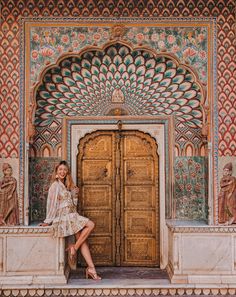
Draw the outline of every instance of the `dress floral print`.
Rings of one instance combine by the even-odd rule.
[[[47,215],[44,221],[45,223],[52,224],[54,231],[54,237],[64,237],[75,234],[82,229],[83,229],[89,220],[89,219],[78,214],[76,209],[77,199],[76,195],[73,195],[73,191],[71,192],[67,190],[64,184],[60,181],[56,181],[52,183],[49,189],[47,201]]]

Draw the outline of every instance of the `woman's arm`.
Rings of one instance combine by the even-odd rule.
[[[58,182],[54,182],[50,187],[48,192],[47,203],[46,219],[44,221],[45,225],[46,224],[50,225],[56,216],[57,209],[58,205],[57,206],[58,201],[59,189],[59,184]]]
[[[71,191],[71,194],[74,205],[77,206],[78,202],[79,193],[79,189],[76,185]]]

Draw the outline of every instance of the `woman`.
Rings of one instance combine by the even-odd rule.
[[[94,223],[87,218],[79,215],[76,209],[78,189],[74,184],[69,169],[69,167],[66,161],[61,161],[55,168],[52,179],[52,183],[49,189],[47,201],[47,212],[46,219],[39,225],[46,226],[52,224],[54,231],[54,237],[65,237],[74,234],[76,239],[75,244],[72,244],[67,248],[70,260],[74,261],[78,249],[80,248],[82,254],[88,266],[86,270],[86,278],[90,277],[95,280],[99,280],[102,278],[97,275],[86,239],[94,228]]]

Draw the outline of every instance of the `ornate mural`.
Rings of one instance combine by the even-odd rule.
[[[29,160],[30,167],[29,170],[31,172],[29,181],[30,213],[30,218],[31,222],[40,222],[44,220],[46,215],[46,203],[47,195],[50,184],[51,177],[55,166],[57,165],[60,160],[59,158],[33,158]]]
[[[23,151],[23,132],[25,128],[25,122],[19,112],[24,110],[24,103],[19,99],[24,97],[21,82],[24,73],[22,68],[20,72],[20,51],[22,52],[20,45],[20,28],[22,28],[21,18],[34,17],[62,17],[66,18],[73,17],[91,17],[95,20],[99,17],[141,17],[151,21],[151,17],[191,17],[193,21],[195,17],[213,17],[217,19],[217,38],[218,42],[217,55],[218,64],[217,68],[218,74],[218,100],[219,114],[217,126],[219,130],[219,135],[214,135],[215,141],[219,141],[219,156],[235,156],[236,146],[234,137],[236,129],[234,120],[236,113],[234,105],[236,98],[235,86],[236,82],[235,67],[236,51],[234,43],[235,37],[234,27],[235,19],[235,0],[210,1],[194,1],[190,0],[178,1],[168,0],[155,3],[151,0],[142,5],[138,2],[130,1],[102,1],[98,3],[92,0],[88,3],[83,1],[64,1],[56,2],[43,0],[36,4],[30,0],[25,1],[19,0],[2,0],[1,5],[1,15],[2,19],[0,35],[1,40],[0,49],[2,56],[0,60],[0,135],[1,159],[19,157],[22,161]],[[134,42],[138,45],[143,45],[147,42],[153,42],[153,46],[157,49],[161,48],[165,51],[168,45],[174,53],[174,46],[179,44],[178,37],[173,28],[156,31],[145,31],[137,26],[136,31],[130,30],[131,33],[125,32],[127,40]],[[193,57],[199,57],[200,47],[195,47],[196,37],[199,32],[194,35],[182,33],[187,43],[197,54],[187,51],[189,55],[185,58],[189,63],[194,64],[199,74],[200,81],[204,84],[204,74],[203,59],[195,62]],[[36,81],[41,68],[45,66],[53,59],[52,51],[46,49],[32,56],[32,83]],[[61,28],[68,36],[70,43],[65,40],[65,47],[69,51],[78,51],[83,45],[82,41],[77,47],[74,38],[84,33],[77,28],[76,32],[77,36],[69,32],[67,28]],[[95,31],[92,26],[88,35],[96,46],[106,40],[106,30],[104,27],[104,34],[100,31]],[[50,44],[50,35],[44,37],[42,32],[35,30],[34,34],[37,34],[46,48],[48,44],[53,48],[53,43]],[[60,126],[56,126],[57,133],[54,133],[55,138],[50,140],[55,145],[60,142]],[[181,61],[185,49],[181,43],[180,48],[175,54]],[[185,127],[181,127],[181,136],[185,137],[187,131]],[[63,44],[57,36],[54,44],[59,46]],[[22,196],[24,183],[20,181],[20,196]],[[35,35],[35,43],[31,43],[37,52],[37,36]],[[54,49],[55,58],[59,53],[60,47]],[[39,57],[43,57],[44,65],[40,64]],[[20,167],[20,176],[24,167],[21,162]],[[176,39],[172,45],[167,42],[173,42],[174,38],[170,38],[171,34]],[[50,138],[50,132],[48,132],[48,138]],[[47,156],[51,155],[47,150]],[[20,119],[22,124],[19,128]]]
[[[19,79],[20,78],[19,59],[20,43],[19,45],[20,22],[20,17],[47,17],[50,15],[56,17],[76,17],[80,16],[87,17],[107,17],[111,16],[116,17],[137,17],[142,16],[143,18],[160,17],[206,17],[213,16],[218,18],[218,84],[219,106],[219,154],[223,156],[234,156],[236,147],[234,136],[236,129],[235,124],[233,120],[235,116],[235,107],[232,105],[235,100],[235,91],[236,79],[234,63],[235,59],[236,51],[234,44],[235,34],[233,25],[235,21],[235,0],[213,1],[209,0],[204,2],[187,0],[183,1],[159,1],[154,4],[153,1],[147,1],[146,5],[142,5],[138,2],[128,1],[119,1],[115,0],[108,2],[100,1],[98,5],[96,1],[90,1],[88,6],[85,1],[78,1],[76,5],[73,1],[61,1],[60,3],[40,1],[40,5],[36,5],[30,0],[26,1],[18,0],[2,0],[1,4],[2,20],[0,35],[2,40],[0,47],[1,52],[4,53],[0,62],[1,76],[0,75],[1,87],[0,97],[1,101],[0,133],[1,153],[1,158],[14,157],[19,157]]]
[[[188,63],[196,69],[201,81],[206,84],[207,82],[207,40],[208,36],[206,27],[183,27],[179,26],[173,27],[168,27],[164,24],[160,27],[145,25],[136,27],[135,24],[126,24],[123,29],[122,39],[136,46],[148,46],[158,52],[165,52],[172,53],[183,63]],[[67,52],[77,52],[86,47],[92,45],[97,46],[101,46],[106,43],[115,38],[111,28],[105,25],[98,24],[98,27],[85,26],[81,27],[33,27],[30,32],[31,48],[31,84],[38,82],[40,73],[48,63],[55,63],[60,55]]]
[[[207,159],[200,157],[194,157],[190,158],[186,157],[176,157],[175,162],[175,214],[176,218],[181,219],[200,219],[207,220],[208,203],[207,199],[208,195],[208,187],[207,178],[208,174],[207,167]]]
[[[115,102],[114,95],[121,94],[122,99],[115,99],[124,105],[130,115],[176,115],[176,134],[181,136],[179,144],[181,149],[187,142],[192,143],[197,153],[202,143],[201,131],[203,119],[203,110],[202,106],[203,98],[202,90],[193,72],[185,66],[178,63],[174,57],[161,54],[157,56],[144,49],[133,49],[121,43],[116,43],[108,46],[103,50],[86,51],[82,56],[75,55],[65,58],[57,65],[49,69],[44,75],[42,84],[38,88],[36,99],[35,125],[37,130],[34,145],[35,152],[40,152],[43,145],[48,144],[55,146],[60,144],[60,135],[57,127],[61,125],[61,119],[65,116],[105,115]],[[185,127],[188,132],[183,136],[179,127],[183,129]]]

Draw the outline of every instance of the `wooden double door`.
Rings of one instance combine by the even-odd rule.
[[[147,134],[137,131],[97,131],[85,136],[79,143],[79,151],[77,159],[78,177],[78,184],[81,190],[80,192],[79,213],[94,221],[96,226],[89,238],[89,245],[95,264],[102,266],[159,266],[159,210],[158,187],[158,161],[157,148],[154,139]]]

